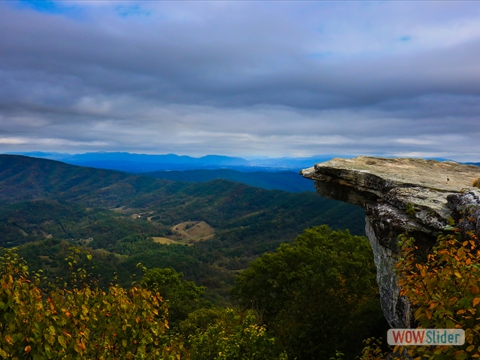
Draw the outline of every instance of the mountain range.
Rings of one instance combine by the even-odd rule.
[[[323,155],[301,158],[273,158],[253,159],[247,160],[242,158],[217,155],[209,155],[197,158],[184,155],[169,154],[161,155],[135,154],[124,152],[95,152],[80,154],[73,154],[49,152],[17,152],[8,154],[18,155],[55,160],[74,165],[139,173],[158,171],[185,170],[210,169],[232,169],[245,172],[252,171],[298,171],[304,168],[309,167],[316,163],[326,161],[336,156],[334,155]]]
[[[200,183],[160,179],[144,175],[70,165],[57,161],[14,155],[0,155],[0,246],[20,246],[23,256],[37,268],[42,268],[48,276],[58,275],[61,263],[69,246],[79,246],[91,252],[98,271],[107,278],[116,272],[120,281],[128,282],[139,261],[148,267],[172,267],[197,283],[209,287],[215,296],[223,297],[236,272],[246,267],[251,260],[267,251],[273,251],[283,242],[291,242],[303,229],[317,225],[326,224],[335,229],[349,229],[354,234],[364,234],[364,213],[362,209],[343,203],[323,198],[312,192],[291,193],[284,191],[263,189],[232,181],[217,179]]]

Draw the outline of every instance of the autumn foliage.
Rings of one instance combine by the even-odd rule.
[[[81,269],[77,269],[75,276],[79,281],[71,283],[67,288],[54,287],[50,291],[42,287],[39,273],[30,277],[25,263],[11,250],[3,249],[3,254],[0,258],[0,358],[9,359],[156,359],[179,358],[183,351],[182,345],[166,334],[169,325],[166,319],[166,309],[160,295],[143,288],[134,286],[128,290],[115,285],[110,286],[106,291],[94,286],[82,285],[80,280],[87,274]]]
[[[399,244],[401,248],[397,269],[401,291],[400,295],[405,296],[412,305],[414,322],[417,328],[430,329],[463,329],[465,333],[465,344],[461,346],[397,346],[391,350],[399,359],[452,359],[459,360],[480,358],[480,255],[478,239],[474,231],[476,220],[468,216],[460,220],[463,229],[471,229],[467,231],[451,227],[438,237],[434,247],[426,254],[419,250],[414,239],[406,234],[401,236]],[[377,360],[389,358],[387,353],[380,352],[378,346],[369,346],[364,349],[362,360]],[[465,222],[471,222],[470,226],[465,226]]]
[[[406,352],[418,359],[427,357],[433,359],[467,359],[480,357],[480,255],[477,238],[473,231],[462,233],[457,230],[452,233],[440,236],[435,247],[427,256],[426,261],[417,260],[418,249],[415,245],[414,239],[404,236],[401,241],[402,251],[402,257],[398,263],[399,284],[402,288],[401,295],[405,295],[414,307],[414,318],[420,328],[456,328],[465,330],[465,346],[449,346],[409,347]]]

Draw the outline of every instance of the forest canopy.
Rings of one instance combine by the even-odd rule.
[[[325,225],[307,229],[297,237],[293,244],[283,244],[274,252],[265,254],[251,263],[248,269],[239,274],[233,293],[243,307],[256,310],[260,315],[262,320],[280,341],[290,358],[307,359],[327,359],[335,354],[335,350],[341,350],[351,359],[358,354],[363,346],[362,340],[375,334],[380,335],[386,330],[386,323],[380,308],[375,266],[370,245],[365,237],[351,235],[348,231],[334,231]]]

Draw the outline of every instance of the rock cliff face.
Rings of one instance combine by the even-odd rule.
[[[368,157],[359,157],[351,159],[333,159],[300,172],[304,177],[314,180],[317,191],[322,196],[347,202],[363,207],[366,211],[366,233],[373,249],[383,312],[390,325],[395,328],[412,327],[411,314],[408,302],[400,296],[394,269],[398,252],[398,236],[407,231],[416,238],[418,246],[426,251],[435,243],[438,233],[448,227],[450,219],[459,220],[463,211],[471,211],[476,218],[475,232],[480,236],[480,190],[477,185],[480,177],[480,167],[463,165],[453,162],[442,162],[418,159],[392,159]]]

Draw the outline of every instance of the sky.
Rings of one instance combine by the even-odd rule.
[[[249,157],[307,157],[319,154],[436,157],[462,161],[480,161],[480,2],[476,1],[194,1],[5,1],[0,1],[0,152],[43,151],[78,153],[100,151],[123,151],[152,154],[174,153],[195,156],[210,154]]]

